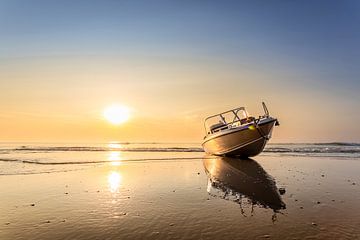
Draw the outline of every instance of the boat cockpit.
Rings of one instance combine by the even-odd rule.
[[[249,114],[244,107],[238,107],[240,108],[235,108],[222,113],[210,116],[205,119],[204,126],[206,134],[207,135],[216,133],[221,131],[238,127],[243,125],[248,124],[257,120],[255,117],[249,115]],[[269,113],[265,104],[266,103],[262,103],[264,108],[265,114],[264,116],[259,116],[259,120],[262,118],[269,117]]]

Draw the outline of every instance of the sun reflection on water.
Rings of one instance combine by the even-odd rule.
[[[118,192],[120,186],[122,181],[122,177],[120,173],[115,171],[113,171],[109,173],[108,178],[108,183],[109,189],[111,193],[115,193]]]
[[[120,143],[112,142],[108,144],[108,148],[113,149],[121,149],[122,147],[122,145]]]
[[[122,161],[121,155],[119,151],[111,151],[108,156],[108,161],[110,161],[111,165],[116,166],[122,165],[121,164],[121,159]]]

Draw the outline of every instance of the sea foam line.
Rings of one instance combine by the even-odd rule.
[[[163,158],[146,158],[128,159],[124,159],[117,161],[102,160],[96,161],[79,161],[59,162],[42,162],[35,160],[30,160],[14,159],[8,158],[4,159],[0,159],[0,161],[5,162],[14,162],[30,164],[47,165],[70,165],[91,164],[96,164],[111,163],[122,162],[120,163],[126,162],[124,163],[134,162],[138,162],[159,161],[163,161],[184,160],[195,160],[207,158],[207,159],[216,158],[216,156],[210,156],[208,157],[183,157]]]

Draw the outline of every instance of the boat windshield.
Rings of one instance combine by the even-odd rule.
[[[239,108],[233,109],[225,112],[208,117],[205,121],[204,127],[205,127],[206,134],[209,134],[217,132],[223,130],[239,126],[243,124],[248,122],[249,118],[249,115],[245,109],[245,108],[241,107]]]

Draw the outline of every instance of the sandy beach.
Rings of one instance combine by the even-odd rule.
[[[150,160],[95,164],[83,167],[45,173],[0,175],[0,189],[2,194],[0,202],[0,239],[179,239],[360,239],[360,211],[358,210],[360,199],[360,163],[357,158],[260,155],[252,159],[245,160],[208,156],[200,152],[194,159],[170,160]]]

